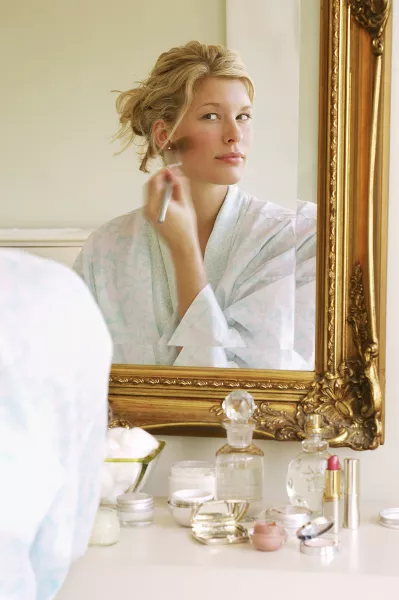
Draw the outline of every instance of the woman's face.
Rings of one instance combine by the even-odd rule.
[[[210,77],[201,80],[195,90],[192,103],[176,131],[172,141],[183,140],[180,155],[183,173],[191,180],[220,185],[230,185],[238,182],[241,178],[252,139],[252,124],[251,119],[252,109],[251,102],[244,83],[237,79]]]

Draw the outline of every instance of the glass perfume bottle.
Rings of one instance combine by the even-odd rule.
[[[309,508],[315,515],[321,515],[323,510],[323,496],[325,485],[325,473],[330,455],[328,451],[328,442],[322,439],[321,416],[317,414],[308,415],[305,425],[306,439],[302,441],[302,452],[289,463],[286,482],[288,495],[292,505]]]
[[[252,442],[252,436],[256,425],[251,419],[256,407],[253,396],[244,391],[238,390],[229,394],[223,402],[222,407],[227,418],[222,422],[227,431],[227,443],[216,452],[216,485],[217,499],[222,500],[240,499],[249,501],[249,506],[247,514],[248,518],[254,517],[262,508],[264,472],[263,458],[265,453]]]

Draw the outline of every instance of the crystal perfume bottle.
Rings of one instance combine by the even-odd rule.
[[[321,515],[323,510],[323,496],[325,485],[325,473],[330,455],[328,451],[328,442],[322,439],[321,416],[313,413],[313,415],[309,415],[305,424],[306,439],[302,441],[302,452],[289,463],[286,482],[288,495],[292,505],[309,508],[315,515]]]
[[[247,392],[238,390],[229,394],[223,402],[222,407],[227,418],[222,422],[227,431],[227,443],[216,452],[216,481],[217,499],[222,500],[240,499],[249,501],[249,506],[247,514],[249,518],[255,516],[262,507],[264,471],[263,460],[264,454],[262,450],[252,443],[252,436],[256,425],[251,419],[256,407],[253,397]]]

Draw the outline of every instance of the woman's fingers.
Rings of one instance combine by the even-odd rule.
[[[185,204],[189,196],[188,190],[187,189],[186,180],[182,172],[179,168],[174,168],[170,170],[170,180],[172,184],[172,196],[175,201],[180,203]]]
[[[171,179],[164,169],[155,175],[147,182],[146,191],[146,215],[152,220],[156,219],[160,209],[167,181]]]
[[[169,201],[171,204],[168,210],[173,210],[173,203],[176,203],[176,208],[186,206],[187,198],[186,180],[178,167],[173,167],[163,169],[154,175],[146,184],[146,192],[145,217],[151,222],[155,223],[158,219],[164,198],[168,183],[170,184],[169,195]]]

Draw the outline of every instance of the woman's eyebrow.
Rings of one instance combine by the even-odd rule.
[[[210,102],[202,104],[198,107],[199,109],[204,107],[207,106],[211,106],[218,107],[222,106],[222,104],[215,102]],[[239,110],[247,110],[252,109],[252,105],[247,105],[243,107]]]

